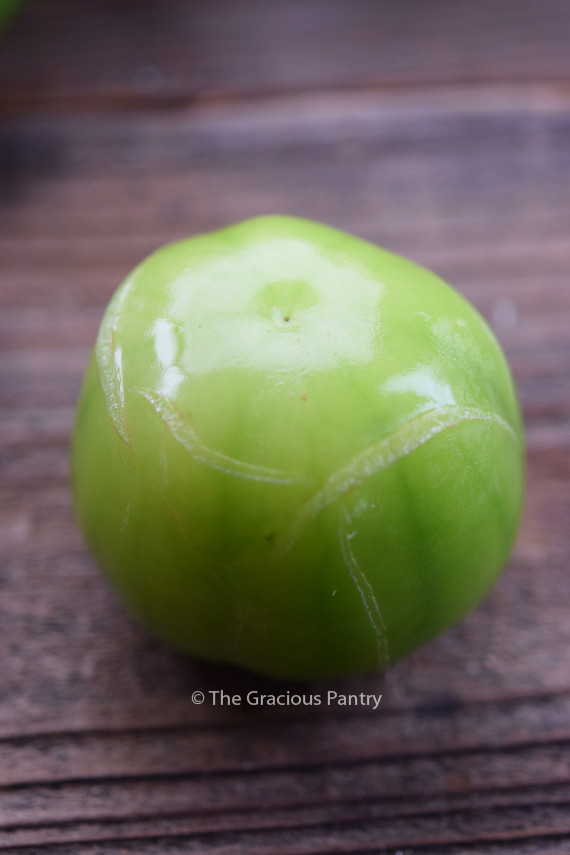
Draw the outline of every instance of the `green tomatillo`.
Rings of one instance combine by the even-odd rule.
[[[484,595],[506,561],[518,527],[523,489],[523,438],[519,408],[507,363],[488,325],[466,300],[431,272],[362,240],[317,223],[288,217],[263,217],[163,247],[141,263],[117,290],[105,313],[80,395],[72,454],[72,477],[76,510],[83,532],[105,575],[134,612],[156,634],[184,651],[207,659],[235,663],[272,676],[303,679],[336,676],[385,667],[452,624]]]

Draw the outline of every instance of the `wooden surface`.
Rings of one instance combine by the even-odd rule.
[[[0,40],[0,848],[10,853],[69,855],[188,853],[279,855],[365,852],[446,855],[569,855],[570,837],[570,8],[566,0],[413,0],[170,2],[35,0]],[[380,707],[230,708],[211,705],[209,690],[277,692],[278,686],[232,670],[198,665],[166,649],[132,624],[95,569],[73,520],[68,489],[68,447],[77,390],[104,306],[119,281],[146,253],[168,240],[269,211],[305,215],[354,232],[432,267],[468,296],[493,325],[513,367],[528,430],[528,495],[525,519],[508,569],[486,601],[460,624],[386,674],[310,689],[383,693]],[[192,703],[195,690],[207,693],[205,704]]]

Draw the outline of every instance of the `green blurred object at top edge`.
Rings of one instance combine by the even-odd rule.
[[[0,31],[5,27],[7,23],[12,17],[23,3],[23,0],[0,0]]]

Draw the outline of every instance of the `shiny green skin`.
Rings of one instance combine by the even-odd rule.
[[[103,571],[136,615],[161,638],[198,657],[238,664],[277,677],[307,679],[349,674],[386,666],[451,625],[485,594],[507,559],[518,526],[523,488],[523,441],[520,414],[509,370],[498,344],[481,316],[457,293],[429,271],[366,242],[320,224],[288,217],[263,217],[167,246],[147,258],[122,284],[108,306],[80,395],[72,456],[74,502],[83,532]]]

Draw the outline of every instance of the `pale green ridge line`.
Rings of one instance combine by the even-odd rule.
[[[362,451],[330,476],[321,488],[302,505],[288,529],[276,540],[275,547],[282,554],[288,551],[297,539],[305,525],[321,511],[334,503],[344,495],[357,488],[379,472],[386,469],[413,452],[444,430],[468,421],[488,421],[500,425],[519,443],[518,437],[510,425],[500,415],[473,408],[466,408],[450,405],[427,412],[419,416],[390,435]]]
[[[197,462],[228,475],[239,477],[246,479],[277,484],[305,484],[310,483],[299,475],[265,467],[229,457],[220,452],[211,449],[204,444],[196,431],[185,416],[163,395],[152,390],[135,387],[134,391],[145,398],[151,405],[162,420],[175,440],[181,444]]]
[[[95,353],[97,369],[104,395],[108,414],[114,428],[122,441],[129,445],[130,439],[125,414],[124,391],[122,369],[122,355],[121,348],[116,346],[115,338],[116,334],[116,324],[132,281],[128,279],[114,295],[104,315],[95,346]]]
[[[119,532],[120,537],[123,538],[129,523],[133,504],[132,499],[129,499],[127,503],[120,527]]]
[[[370,583],[357,561],[350,544],[350,538],[347,529],[348,516],[345,512],[339,531],[340,543],[343,559],[346,566],[357,590],[375,635],[377,652],[377,662],[380,667],[386,667],[389,663],[389,655],[386,626],[379,606]]]

